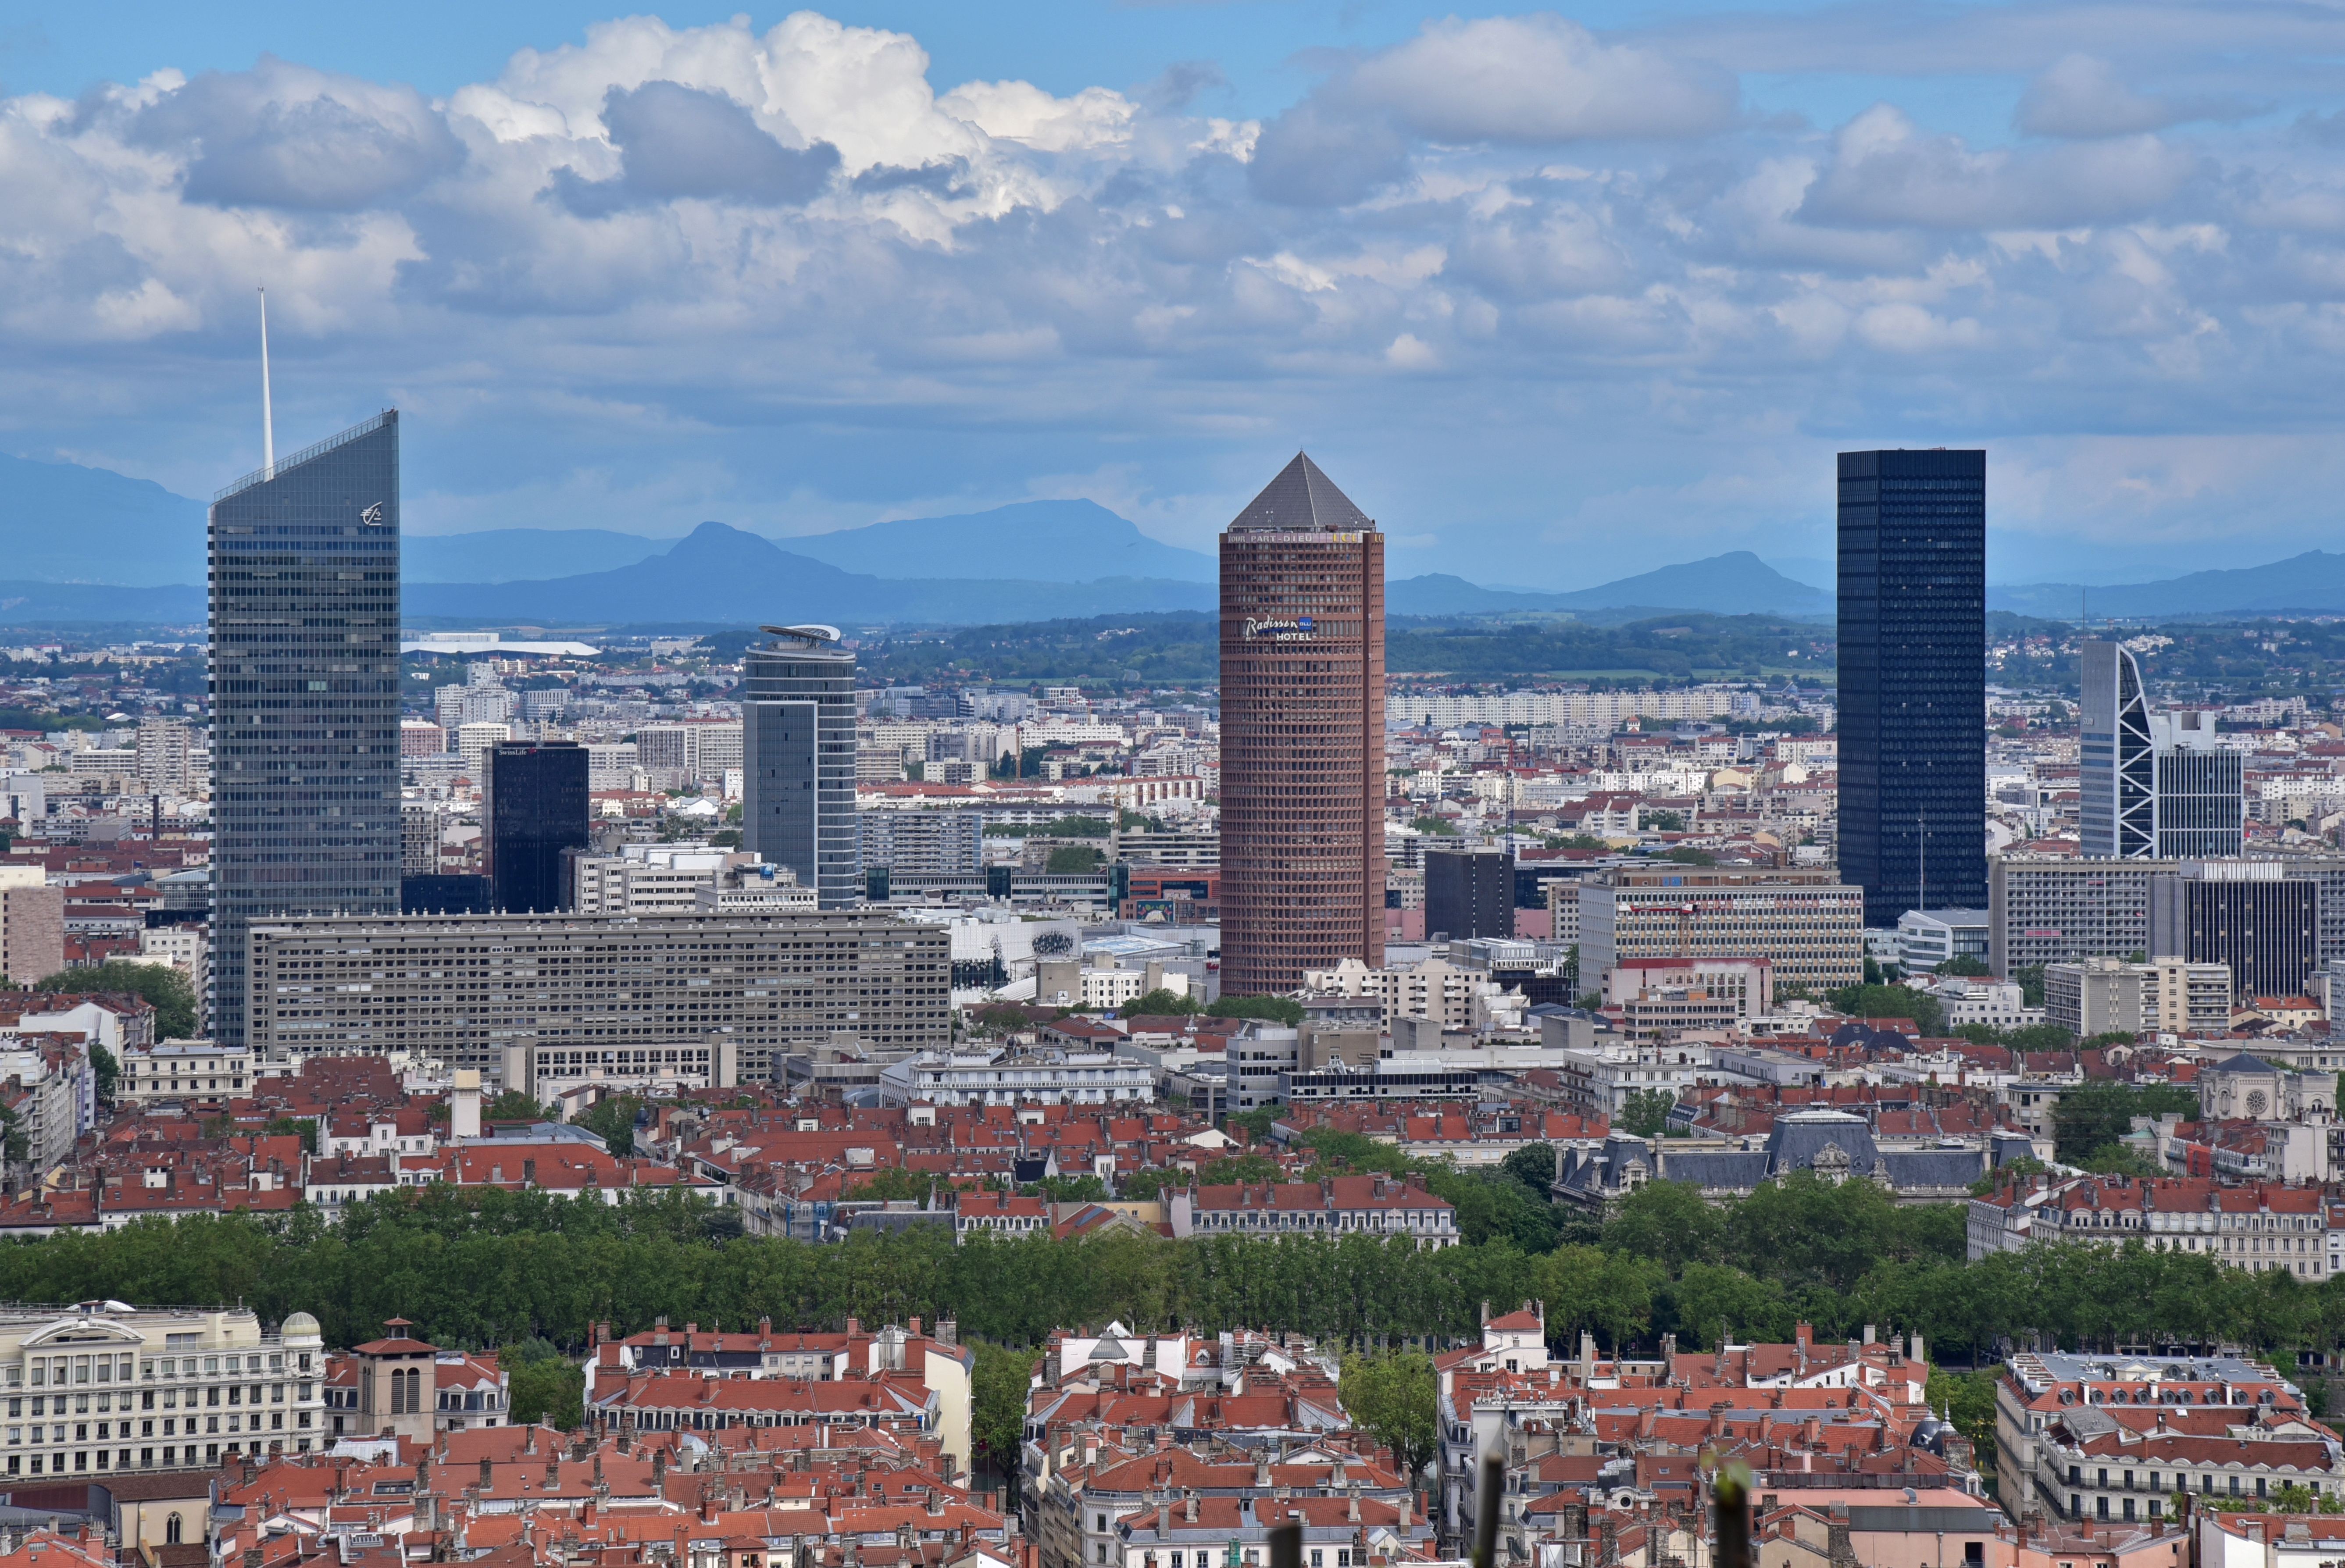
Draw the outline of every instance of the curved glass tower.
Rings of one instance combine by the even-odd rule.
[[[387,915],[399,912],[401,847],[399,712],[400,537],[398,414],[391,410],[220,491],[209,511],[209,621],[213,742],[214,1035],[226,1047],[247,1045],[248,931],[256,919],[305,914]]]

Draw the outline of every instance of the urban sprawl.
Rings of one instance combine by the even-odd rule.
[[[136,641],[0,648],[6,848],[0,855],[0,1559],[112,1568],[1267,1568],[1297,1527],[1308,1568],[1460,1563],[1481,1533],[1523,1568],[2192,1568],[2345,1562],[2345,1441],[2328,1424],[2345,1320],[2345,1160],[2336,1138],[2345,976],[2345,693],[2269,677],[2249,690],[2188,673],[2193,640],[2247,640],[2284,666],[2289,626],[2106,627],[1986,616],[1983,452],[1842,453],[1838,614],[1766,670],[1471,683],[1386,664],[1383,532],[1301,455],[1222,534],[1217,679],[880,683],[858,673],[875,629],[828,625],[812,602],[731,633],[409,630],[400,615],[399,416],[390,411],[226,489],[211,507],[209,622]],[[1721,1543],[1720,1490],[1748,1489],[1750,1546]]]

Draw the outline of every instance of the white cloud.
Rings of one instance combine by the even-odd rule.
[[[2124,476],[2086,442],[2127,440],[2127,464],[2242,435],[2300,456],[2299,429],[2345,420],[2333,368],[2345,345],[2345,191],[2324,126],[2189,124],[2221,89],[2112,46],[2081,64],[2063,31],[2011,77],[2039,141],[1992,147],[1885,102],[1822,130],[1738,109],[1733,35],[1621,38],[1549,16],[1449,20],[1353,62],[1266,122],[1193,114],[1203,66],[1129,93],[1000,80],[935,85],[918,39],[800,12],[766,29],[615,19],[435,100],[295,63],[0,105],[0,444],[22,451],[147,451],[146,471],[194,493],[252,465],[251,288],[267,282],[279,343],[279,434],[322,433],[394,398],[412,411],[416,496],[442,527],[530,521],[679,532],[710,516],[781,533],[838,526],[936,497],[1094,492],[1164,537],[1200,541],[1299,443],[1400,533],[1438,532],[1467,575],[1554,525],[1580,548],[1555,574],[1634,568],[1653,540],[1767,550],[1807,512],[1834,446],[1985,440],[2030,465],[1994,492],[2028,505],[2045,550],[2066,524],[2157,542],[2239,529],[2228,488],[2274,495],[2268,527],[2318,515],[2321,490],[2204,456]],[[2131,500],[2077,505],[2103,480]]]
[[[1437,140],[1550,145],[1569,140],[1698,137],[1724,128],[1734,116],[1737,90],[1732,76],[1714,66],[1639,46],[1602,44],[1582,25],[1550,14],[1429,23],[1420,36],[1362,62],[1342,96],[1361,105],[1386,110],[1421,134]]]

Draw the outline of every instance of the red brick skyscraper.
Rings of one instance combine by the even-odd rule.
[[[1385,670],[1384,540],[1376,526],[1306,456],[1299,454],[1237,517],[1222,538],[1220,565],[1222,986],[1232,995],[1274,995],[1295,989],[1305,968],[1331,967],[1347,956],[1381,967],[1384,929]]]

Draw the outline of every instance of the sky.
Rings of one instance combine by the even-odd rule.
[[[870,0],[800,12],[416,0],[399,7],[15,1],[0,12],[0,450],[116,470],[201,498],[260,463],[256,288],[267,287],[280,454],[392,404],[401,409],[407,530],[594,527],[673,537],[710,518],[779,537],[1044,497],[1089,496],[1167,541],[1199,549],[1301,448],[1387,531],[1389,571],[1566,590],[1735,549],[1808,564],[1831,558],[1833,452],[1881,445],[1986,448],[1993,581],[2121,582],[2330,548],[2345,464],[2345,8],[2299,0],[1588,5],[1563,11],[1447,11],[1384,0],[1037,0],[1013,6]]]

